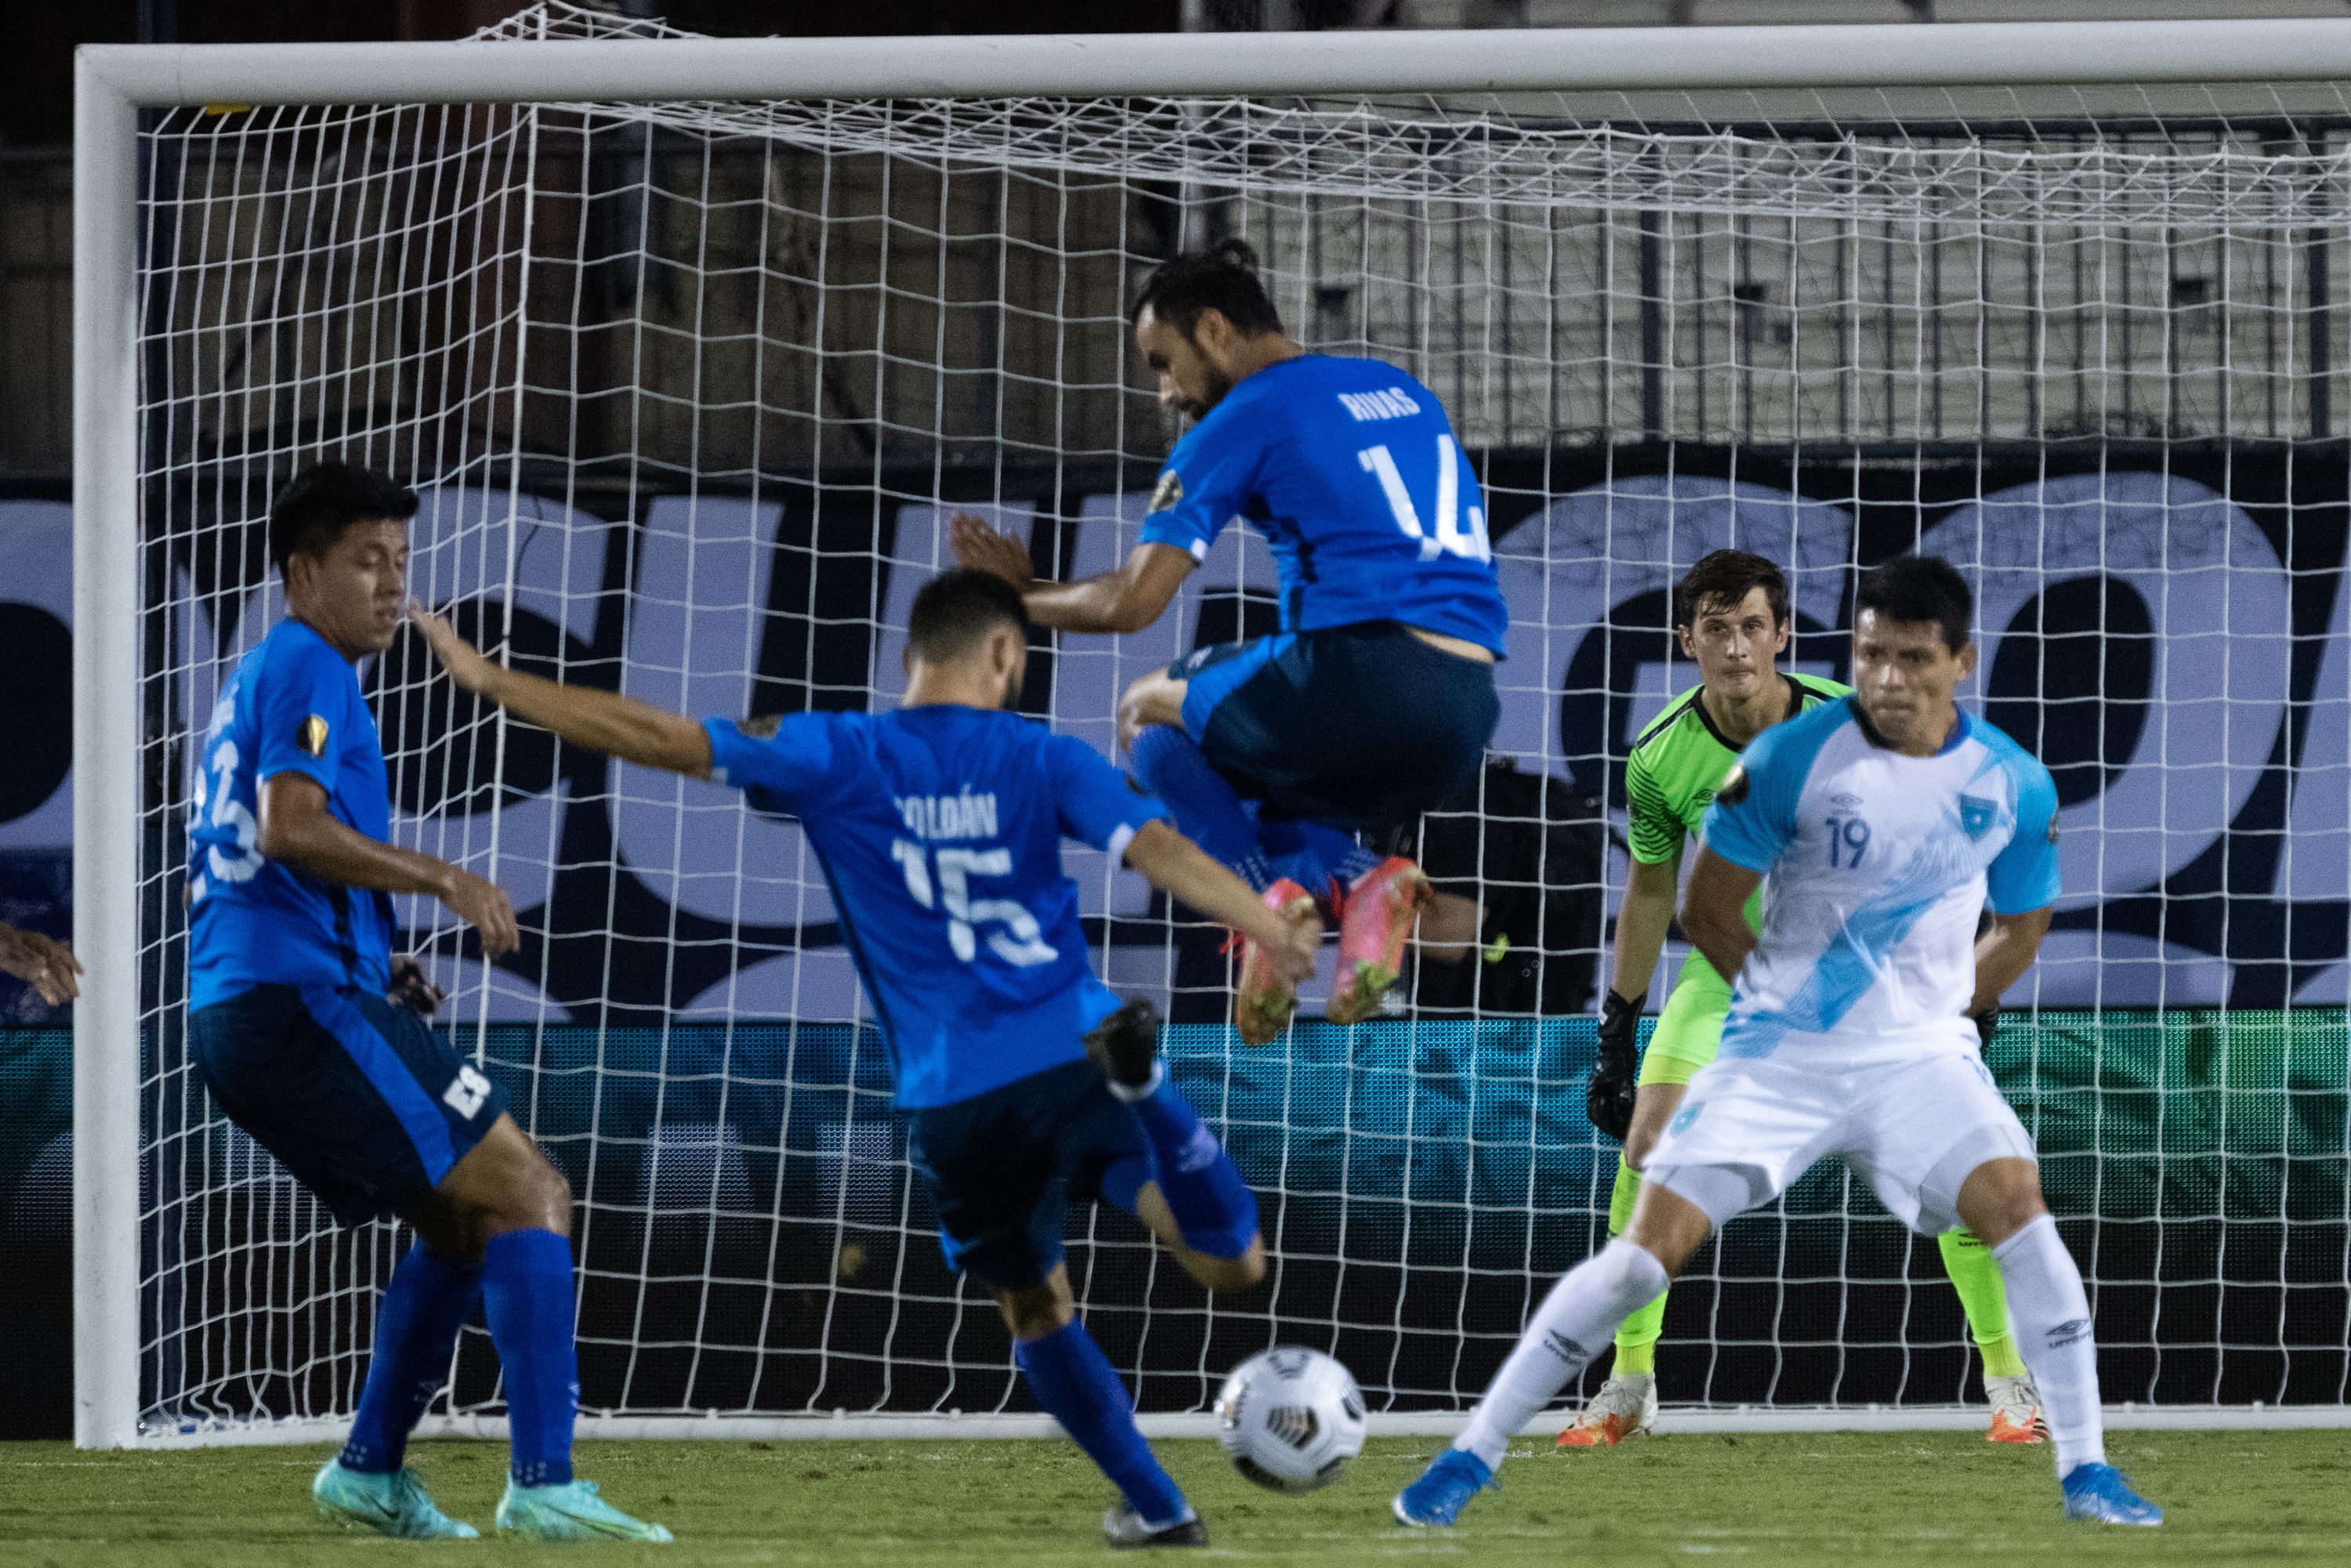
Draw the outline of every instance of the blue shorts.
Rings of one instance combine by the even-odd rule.
[[[347,1225],[404,1210],[428,1195],[486,1134],[507,1106],[506,1094],[413,1013],[364,991],[264,984],[191,1012],[188,1027],[189,1053],[221,1108]]]
[[[1352,831],[1383,831],[1445,804],[1470,784],[1500,716],[1492,665],[1429,647],[1398,623],[1377,621],[1202,648],[1169,667],[1170,677],[1186,681],[1183,726],[1216,768],[1245,797],[1262,800],[1273,813]]]
[[[1034,1288],[1064,1260],[1066,1216],[1071,1200],[1089,1201],[1102,1194],[1106,1183],[1127,1200],[1156,1169],[1146,1135],[1133,1108],[1112,1095],[1092,1062],[1081,1060],[1045,1070],[965,1100],[908,1111],[907,1154],[912,1167],[927,1190],[940,1226],[942,1248],[950,1269],[968,1271],[992,1290],[1009,1291]]]

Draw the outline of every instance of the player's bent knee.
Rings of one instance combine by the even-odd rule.
[[[2032,1160],[2011,1155],[1986,1160],[1973,1168],[1960,1185],[1955,1207],[1961,1221],[1986,1248],[1996,1248],[2029,1224],[2048,1212],[2039,1183],[2037,1164]]]
[[[1065,1269],[1058,1265],[1047,1278],[1034,1286],[1008,1289],[999,1288],[995,1292],[1000,1314],[1016,1340],[1033,1341],[1056,1333],[1075,1320],[1074,1300],[1068,1285]]]
[[[1645,1180],[1631,1217],[1620,1239],[1643,1249],[1658,1260],[1669,1277],[1676,1277],[1711,1231],[1713,1222],[1704,1209],[1657,1183]]]
[[[1236,1256],[1221,1257],[1185,1248],[1177,1255],[1187,1274],[1205,1288],[1213,1291],[1243,1290],[1262,1282],[1267,1271],[1266,1253],[1260,1236],[1252,1233],[1244,1250]]]

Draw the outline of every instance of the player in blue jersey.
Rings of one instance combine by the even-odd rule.
[[[1279,570],[1280,631],[1270,637],[1204,648],[1130,686],[1120,711],[1137,778],[1172,806],[1184,831],[1280,904],[1341,888],[1341,971],[1328,1015],[1342,1023],[1370,1016],[1399,973],[1403,946],[1419,920],[1425,956],[1460,961],[1475,948],[1480,913],[1468,899],[1437,900],[1411,861],[1371,856],[1349,835],[1385,831],[1450,800],[1473,779],[1499,716],[1493,667],[1503,653],[1508,615],[1490,556],[1481,488],[1435,393],[1380,360],[1311,353],[1286,334],[1247,246],[1236,241],[1156,267],[1131,313],[1136,347],[1158,377],[1161,401],[1195,420],[1161,474],[1137,545],[1119,569],[1076,583],[1033,581],[1027,550],[969,516],[956,518],[951,539],[963,564],[996,572],[1021,589],[1032,618],[1061,631],[1123,633],[1155,622],[1228,522],[1242,517],[1267,538]],[[1245,949],[1235,1020],[1246,1039],[1264,1040],[1288,1022],[1295,993]]]
[[[512,1473],[496,1515],[499,1531],[543,1540],[608,1538],[666,1542],[670,1532],[615,1511],[570,1471],[577,1384],[569,1186],[507,1113],[505,1092],[426,1026],[439,996],[411,960],[392,960],[392,893],[432,895],[475,932],[491,959],[517,946],[516,915],[499,887],[455,865],[392,843],[386,762],[354,666],[389,646],[401,622],[413,494],[377,473],[329,463],[299,475],[277,499],[267,521],[270,555],[283,580],[287,614],[231,674],[211,716],[189,818],[189,1055],[222,1108],[348,1225],[395,1213],[418,1232],[378,1303],[375,1347],[347,1445],[314,1479],[315,1503],[327,1517],[402,1538],[475,1537],[475,1529],[443,1515],[402,1461],[408,1437],[446,1376],[460,1327],[478,1301],[501,1363],[512,1435]]]
[[[1119,1487],[1125,1502],[1103,1521],[1116,1545],[1205,1545],[1206,1530],[1137,1430],[1123,1384],[1077,1318],[1064,1266],[1062,1232],[1069,1200],[1098,1197],[1139,1217],[1198,1281],[1213,1289],[1253,1285],[1265,1270],[1253,1197],[1222,1148],[1164,1074],[1147,1003],[1123,1007],[1091,971],[1073,883],[1061,868],[1059,841],[1068,836],[1108,852],[1175,896],[1248,934],[1294,979],[1310,971],[1322,934],[1311,909],[1277,911],[1167,824],[1165,810],[1083,744],[1009,711],[1026,674],[1028,624],[1019,594],[987,573],[955,570],[924,586],[908,616],[904,706],[888,714],[812,712],[756,720],[696,722],[612,694],[559,685],[488,664],[435,616],[417,616],[455,683],[569,740],[633,762],[739,787],[754,807],[797,816],[825,870],[841,929],[888,1044],[911,1164],[932,1198],[947,1261],[993,1290],[1030,1392]]]
[[[1511,1437],[1575,1376],[1630,1313],[1654,1299],[1717,1226],[1780,1195],[1822,1156],[1841,1156],[1898,1218],[1929,1237],[1964,1223],[1997,1259],[2008,1294],[2015,1340],[2040,1391],[2067,1516],[2118,1524],[2158,1525],[2163,1516],[2105,1461],[2092,1316],[2080,1274],[2044,1205],[2032,1139],[1983,1067],[1984,1018],[2032,963],[2059,895],[2055,789],[2048,770],[1994,727],[1956,707],[1951,695],[1974,666],[1970,589],[1947,561],[1907,556],[1872,570],[1856,591],[1853,695],[1785,720],[1750,741],[1716,794],[1681,911],[1682,928],[1719,973],[1737,977],[1718,1059],[1699,1071],[1644,1171],[1643,1189],[1624,1234],[1563,1277],[1540,1308],[1458,1437],[1394,1504],[1405,1524],[1447,1525],[1492,1478]],[[1763,928],[1751,931],[1743,910],[1762,885]]]

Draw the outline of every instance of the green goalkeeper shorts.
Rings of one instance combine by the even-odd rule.
[[[1641,1064],[1637,1083],[1643,1086],[1656,1083],[1686,1085],[1699,1069],[1716,1060],[1731,997],[1731,988],[1699,956],[1693,953],[1685,964],[1665,1008],[1653,1029]]]

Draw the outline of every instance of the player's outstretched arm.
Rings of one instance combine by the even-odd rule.
[[[1756,944],[1755,933],[1748,926],[1743,914],[1746,904],[1762,880],[1762,873],[1737,865],[1708,849],[1702,848],[1684,894],[1679,918],[1683,933],[1723,977],[1735,978]]]
[[[39,933],[22,929],[0,921],[0,970],[30,984],[45,1002],[57,1007],[78,997],[78,977],[85,971],[66,943]]]
[[[1123,633],[1143,630],[1159,618],[1196,564],[1187,551],[1165,544],[1138,544],[1119,568],[1073,583],[1036,580],[1027,548],[974,515],[958,513],[950,521],[950,542],[961,566],[998,576],[1021,591],[1029,616],[1039,623],[1064,631]]]
[[[289,770],[272,775],[262,782],[256,846],[264,856],[293,866],[318,878],[350,887],[433,895],[478,933],[485,954],[493,959],[517,948],[519,936],[510,898],[496,884],[444,861],[366,836],[332,816],[326,789],[308,774]]]
[[[2053,905],[2013,915],[1991,914],[1987,926],[1976,942],[1976,988],[1969,1014],[1978,1016],[1993,1008],[2032,965],[2053,921]]]
[[[464,640],[447,622],[412,601],[408,613],[457,686],[500,706],[522,720],[552,732],[567,741],[633,763],[702,779],[710,776],[713,761],[708,735],[698,722],[631,698],[583,686],[568,685],[496,664]]]
[[[1259,943],[1292,983],[1312,975],[1323,932],[1311,901],[1302,900],[1285,910],[1273,909],[1241,880],[1164,821],[1155,821],[1137,830],[1126,849],[1125,862],[1156,886],[1196,911]]]

